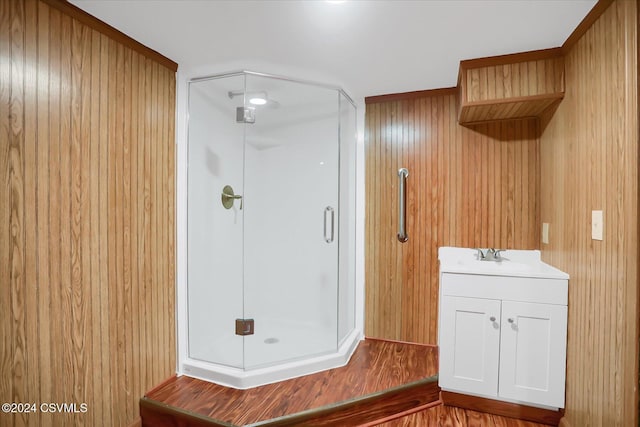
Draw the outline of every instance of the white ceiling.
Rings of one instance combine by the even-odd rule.
[[[176,61],[187,75],[201,75],[244,69],[284,75],[341,86],[359,102],[366,96],[455,86],[459,60],[560,46],[594,5],[596,0],[400,1],[364,1],[350,0],[337,4],[325,1],[280,1],[96,0],[70,0],[76,5],[153,49]]]

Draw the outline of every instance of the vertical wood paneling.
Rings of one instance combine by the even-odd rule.
[[[438,261],[437,252],[439,246],[493,247],[519,249],[536,249],[539,243],[538,167],[536,158],[538,151],[537,127],[534,120],[494,123],[469,128],[457,125],[456,94],[439,95],[421,98],[366,104],[366,205],[366,332],[367,336],[437,344]],[[398,215],[397,169],[406,166],[410,173],[408,180],[408,223],[409,241],[403,245],[396,239]]]
[[[9,218],[10,230],[10,244],[8,261],[10,268],[10,276],[8,282],[11,288],[11,316],[14,351],[11,359],[13,379],[13,387],[12,392],[16,397],[17,401],[23,401],[27,387],[28,366],[25,366],[25,358],[27,353],[25,335],[26,331],[25,316],[25,261],[24,186],[25,176],[24,172],[25,150],[24,117],[25,111],[24,104],[25,90],[24,81],[24,61],[15,61],[12,56],[11,65],[10,117],[9,128],[9,176],[6,184],[9,188],[9,198],[10,214]],[[11,6],[10,33],[10,46],[11,54],[21,59],[25,56],[24,35],[24,5],[12,1]],[[16,425],[26,425],[26,414],[15,414]]]
[[[25,65],[32,63],[37,63],[37,30],[37,3],[26,3],[24,13],[25,18],[24,27],[25,60],[24,77],[24,142],[25,152],[23,169],[24,173],[24,205],[33,207],[24,211],[25,236],[25,268],[24,272],[25,280],[25,298],[24,302],[25,312],[25,349],[26,353],[25,364],[26,389],[35,391],[39,395],[39,379],[37,373],[40,369],[38,354],[29,350],[37,347],[39,326],[37,318],[26,313],[26,307],[38,307],[39,288],[37,280],[38,260],[36,256],[38,239],[36,199],[37,195],[37,177],[36,168],[28,166],[36,164],[37,154],[37,74],[36,70]],[[22,417],[25,425],[30,422],[28,414]]]
[[[40,351],[38,357],[38,397],[41,401],[43,396],[51,396],[53,391],[51,381],[42,381],[47,372],[52,372],[51,355],[51,336],[50,329],[44,326],[52,321],[50,303],[51,299],[50,287],[46,285],[50,277],[51,267],[50,263],[52,258],[49,253],[50,231],[50,198],[49,189],[50,185],[51,149],[50,144],[38,142],[37,159],[38,180],[37,187],[37,221],[37,252],[38,256],[37,273],[38,299],[38,313],[35,317],[38,321],[38,345]],[[37,140],[47,141],[50,139],[49,118],[50,111],[49,98],[50,79],[49,70],[49,38],[50,24],[49,19],[42,19],[39,23],[39,30],[37,34],[38,54],[37,63],[37,118],[46,118],[37,121]],[[50,417],[38,413],[38,421],[43,427],[52,425]],[[48,16],[48,10],[43,4],[38,4],[38,16]]]
[[[0,235],[4,238],[0,239],[0,260],[10,260],[11,236],[12,231],[10,221],[11,215],[10,190],[8,186],[10,169],[9,168],[10,136],[10,106],[11,84],[0,84],[0,177],[2,185],[0,185]],[[0,53],[0,82],[11,82],[11,64],[9,52],[11,51],[10,44],[11,39],[10,22],[12,14],[10,10],[11,4],[7,2],[0,2]],[[0,354],[0,396],[11,396],[13,392],[13,379],[11,362],[13,352],[3,351]],[[11,313],[11,275],[10,262],[0,262],[0,274],[4,285],[0,287],[0,313]],[[3,316],[4,320],[0,324],[0,336],[3,340],[3,346],[8,341],[13,342],[12,327],[11,322],[7,320],[7,316]],[[14,419],[12,413],[6,416],[6,423],[13,423]]]
[[[138,400],[145,391],[175,372],[174,267],[175,232],[174,157],[175,74],[146,56],[110,38],[41,0],[0,1],[0,248],[0,402],[87,403],[88,413],[46,414],[0,414],[0,425],[101,425],[128,426],[138,418]]]
[[[541,123],[541,220],[550,224],[549,244],[542,245],[543,259],[571,274],[569,290],[566,423],[572,426],[637,426],[638,336],[638,136],[637,2],[615,1],[593,25],[566,53],[566,96],[553,116],[546,116]],[[597,241],[591,239],[591,210],[604,210],[604,240]]]

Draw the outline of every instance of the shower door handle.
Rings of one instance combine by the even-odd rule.
[[[397,173],[399,180],[399,196],[398,200],[399,206],[399,224],[397,236],[398,240],[402,243],[408,242],[408,235],[406,229],[406,194],[407,190],[406,185],[407,178],[409,175],[408,169],[404,168],[400,168]]]
[[[326,243],[332,243],[334,239],[334,210],[331,206],[327,206],[324,211],[324,215],[323,219],[324,225],[324,238]],[[327,218],[330,213],[330,232],[328,235]]]

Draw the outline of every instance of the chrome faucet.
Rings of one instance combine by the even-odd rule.
[[[483,261],[492,261],[499,262],[503,259],[500,253],[505,250],[499,249],[490,248],[484,249],[480,248],[476,248],[477,252],[477,259]]]

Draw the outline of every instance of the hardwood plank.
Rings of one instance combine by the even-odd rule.
[[[23,221],[25,228],[24,239],[24,258],[25,266],[33,266],[24,270],[24,304],[25,326],[25,386],[23,398],[41,400],[39,382],[40,371],[39,356],[39,318],[30,314],[37,312],[39,304],[40,284],[38,280],[39,259],[38,252],[38,201],[39,171],[35,168],[26,166],[36,164],[39,145],[37,130],[38,125],[37,100],[38,73],[36,67],[24,67],[23,73],[24,91],[24,138],[23,142],[24,150],[24,217]],[[24,49],[24,64],[35,64],[38,60],[38,27],[37,23],[38,7],[37,2],[26,2],[24,6],[24,21],[23,25]],[[39,414],[22,415],[27,424],[39,421]]]
[[[91,220],[87,227],[89,234],[88,240],[89,272],[88,286],[92,301],[88,321],[93,331],[100,331],[100,306],[95,301],[102,301],[100,295],[101,289],[100,266],[100,133],[100,98],[101,40],[100,33],[96,31],[91,31],[90,75],[89,104],[90,104],[88,122],[84,123],[88,130],[88,144],[89,158],[86,165],[91,165],[94,173],[89,173],[88,194],[89,199],[88,204]],[[98,333],[91,333],[88,338],[93,358],[98,359],[97,355],[102,354],[102,339]],[[91,369],[91,380],[94,396],[100,393],[102,379],[100,373],[101,369]],[[103,405],[99,404],[92,408],[93,424],[98,423],[99,420],[105,420],[106,416],[103,411]],[[88,368],[92,365],[87,363]]]
[[[48,253],[50,261],[48,275],[50,302],[50,322],[48,326],[50,353],[46,355],[49,359],[50,372],[63,372],[63,364],[59,351],[58,336],[62,323],[63,313],[60,309],[62,291],[61,286],[61,276],[60,215],[61,191],[60,160],[61,156],[60,139],[60,100],[61,76],[57,74],[49,74],[49,69],[60,70],[60,43],[51,43],[49,47],[49,68],[43,72],[50,76],[48,87],[43,89],[47,94],[47,101],[49,105],[48,132],[49,165],[48,172],[48,194],[49,206],[48,213],[49,235]],[[59,40],[61,17],[58,11],[49,11],[49,33],[46,37],[50,40]],[[61,396],[62,381],[42,381],[50,387],[50,396]],[[46,415],[42,414],[43,425],[53,425],[53,415]]]
[[[151,158],[151,151],[152,143],[151,130],[154,120],[151,113],[151,108],[152,102],[151,98],[152,62],[145,60],[145,69],[146,73],[144,99],[147,106],[147,113],[145,114],[144,129],[144,163],[143,167],[144,175],[144,218],[143,222],[144,226],[142,232],[144,236],[144,249],[143,260],[144,280],[143,284],[145,307],[145,312],[148,317],[152,310],[156,305],[152,298],[153,294],[153,283],[152,256],[153,250],[151,238],[152,234],[152,216],[151,205],[152,201],[151,186],[151,177],[153,173]],[[147,380],[155,381],[154,370],[155,362],[154,357],[153,324],[148,321],[145,347],[146,362],[144,365]]]
[[[116,101],[117,50],[115,41],[108,40],[109,71],[108,76],[108,97],[113,101],[107,104],[108,112],[107,132],[109,136],[107,159],[107,182],[108,206],[110,207],[107,211],[107,233],[115,236],[108,240],[108,283],[120,283],[121,281],[118,276],[116,256],[118,246],[117,242],[118,230],[116,226],[117,216],[116,207],[119,203],[116,193],[117,189],[116,179],[117,173],[116,165],[118,157],[116,149],[122,142],[117,140],[116,131],[116,112],[119,107]],[[112,423],[117,424],[123,423],[119,415],[126,410],[123,406],[119,396],[120,385],[119,380],[120,367],[118,363],[118,356],[120,352],[117,345],[121,342],[118,336],[117,313],[118,301],[117,295],[119,287],[109,288],[107,302],[108,306],[106,323],[109,329],[109,346],[107,350],[109,354],[109,367],[111,382],[109,389],[112,405],[123,409],[120,413],[112,413]]]
[[[37,235],[38,271],[37,282],[39,286],[39,294],[37,312],[37,317],[39,324],[39,356],[38,385],[40,398],[53,395],[53,388],[51,382],[46,380],[44,373],[52,371],[51,358],[51,332],[49,326],[52,322],[50,305],[52,281],[50,259],[50,250],[52,237],[50,233],[50,180],[52,160],[50,156],[51,148],[51,140],[49,123],[50,117],[50,80],[49,69],[50,65],[49,52],[50,23],[48,6],[38,3],[38,15],[37,46],[38,50],[37,65],[37,138],[38,142],[37,159],[38,180],[37,193]],[[44,427],[52,425],[51,417],[39,412],[37,422]]]
[[[138,241],[140,237],[138,231],[138,201],[140,196],[138,192],[138,148],[141,143],[138,132],[139,94],[139,59],[141,55],[135,52],[131,52],[131,76],[128,97],[130,104],[126,119],[128,126],[128,137],[131,141],[128,152],[129,160],[128,164],[130,197],[129,205],[130,233],[129,251],[131,284],[129,322],[132,328],[130,362],[132,373],[130,381],[132,389],[137,392],[145,387],[144,381],[140,374],[143,370],[140,355],[140,334],[143,324],[141,313],[136,307],[141,307],[142,303],[140,296],[140,287],[135,285],[140,281]],[[132,407],[132,418],[139,418],[139,406],[133,402]]]
[[[60,268],[60,282],[61,294],[60,303],[62,335],[68,339],[73,339],[73,298],[72,227],[72,217],[71,206],[73,194],[71,155],[72,144],[70,143],[72,136],[71,122],[72,118],[72,81],[71,77],[72,63],[71,50],[72,40],[71,35],[72,20],[67,16],[61,14],[60,25],[60,40],[63,47],[60,50],[60,71],[61,76],[60,87],[60,161],[59,169],[60,177],[60,259],[62,260]],[[72,343],[58,350],[63,363],[61,372],[74,372],[74,349]],[[76,377],[72,375],[62,375],[60,397],[72,401],[73,397]],[[59,414],[63,424],[73,424],[72,414]]]
[[[137,268],[136,287],[139,307],[146,308],[145,289],[146,284],[145,267],[145,204],[146,200],[144,188],[145,146],[145,96],[146,74],[145,59],[139,55],[138,60],[137,92],[135,97],[138,101],[135,112],[136,116],[132,119],[136,124],[136,141],[135,148],[137,161],[135,166],[136,172],[136,186],[135,190],[137,194],[135,201],[137,218],[135,219],[136,227],[136,259]],[[138,374],[140,387],[144,389],[148,384],[149,378],[147,374],[148,364],[146,347],[148,328],[148,313],[144,310],[136,310],[139,324],[138,350],[139,356]]]
[[[153,174],[150,177],[150,224],[152,228],[150,239],[150,274],[152,279],[150,288],[152,305],[160,310],[162,306],[159,283],[160,282],[158,256],[160,245],[158,239],[159,234],[157,231],[162,224],[159,222],[158,213],[158,204],[159,199],[158,184],[160,177]],[[154,63],[150,64],[151,80],[150,112],[152,120],[152,123],[156,123],[158,115],[158,65]],[[162,336],[154,340],[151,354],[153,363],[152,380],[156,382],[160,381],[165,376],[160,373],[160,365],[161,355],[165,352],[162,346]],[[150,148],[150,164],[151,170],[155,171],[159,166],[158,161],[159,146],[158,141],[158,126],[151,126],[150,139],[151,143]]]
[[[100,113],[99,126],[100,130],[98,170],[100,174],[99,181],[99,208],[98,212],[99,230],[99,236],[109,235],[110,217],[108,208],[111,204],[110,181],[110,157],[111,150],[109,142],[111,137],[110,128],[112,113],[109,100],[113,100],[110,93],[112,62],[116,61],[110,54],[109,40],[106,36],[100,35],[100,88],[99,95]],[[102,356],[99,371],[103,374],[100,383],[103,391],[101,399],[102,411],[105,424],[113,424],[112,414],[114,406],[114,400],[111,391],[111,364],[112,360],[111,347],[112,334],[110,330],[110,323],[109,314],[111,307],[110,301],[111,277],[109,266],[111,255],[110,239],[99,238],[99,252],[100,262],[99,275],[100,285],[99,290],[100,306],[101,354],[108,354],[107,358]]]
[[[8,197],[5,199],[8,203],[10,211],[8,219],[10,234],[5,237],[10,241],[8,256],[5,261],[9,264],[9,276],[5,286],[10,287],[10,315],[12,342],[11,374],[13,381],[11,396],[14,402],[26,401],[28,386],[26,303],[26,281],[24,269],[26,260],[25,211],[25,159],[26,155],[25,138],[25,101],[24,80],[25,46],[24,33],[25,17],[24,4],[12,2],[10,25],[10,73],[11,89],[9,102],[8,167],[8,178],[5,184],[8,188]],[[15,414],[14,425],[27,425],[27,414]]]
[[[10,141],[11,129],[10,118],[11,82],[11,41],[10,23],[12,15],[10,2],[0,2],[0,174],[1,183],[0,188],[0,200],[9,200],[11,191],[5,183],[9,182],[10,176]],[[6,401],[13,401],[13,377],[12,373],[13,343],[12,325],[9,321],[0,322],[0,396]],[[11,226],[10,222],[11,214],[11,208],[10,203],[0,203],[0,259],[9,260],[11,256]],[[0,313],[11,313],[11,286],[0,286]],[[9,262],[1,262],[0,267],[0,282],[9,284],[11,280],[11,270]],[[14,414],[7,414],[5,419],[7,423],[14,424],[15,420]]]
[[[74,395],[74,402],[87,402],[94,392],[91,378],[92,374],[88,362],[93,359],[91,340],[92,335],[90,317],[91,307],[94,300],[91,291],[91,251],[89,227],[92,222],[89,198],[90,185],[89,179],[91,159],[90,154],[90,131],[91,49],[90,30],[73,21],[72,26],[72,97],[72,177],[73,181],[72,216],[72,244],[77,246],[72,251],[72,276],[74,292],[73,297],[73,324],[74,335],[73,344],[75,355],[74,365],[76,372]],[[76,425],[89,425],[98,421],[92,420],[93,414],[88,417],[84,414],[75,414],[73,418]]]
[[[167,263],[168,273],[165,287],[168,293],[167,306],[168,319],[162,327],[165,331],[169,329],[167,349],[177,349],[176,324],[177,313],[174,308],[176,303],[176,220],[176,175],[177,171],[176,164],[176,143],[175,139],[176,131],[174,119],[166,120],[170,116],[175,116],[176,106],[176,73],[169,70],[166,74],[166,80],[161,81],[161,85],[168,85],[168,101],[162,118],[167,124],[166,148],[168,153],[165,178],[168,190],[164,196],[166,201],[165,203],[168,214],[165,229],[167,236],[167,241],[165,262]],[[168,359],[162,374],[166,373],[166,367],[177,367],[177,351],[166,351]],[[148,387],[144,385],[139,390],[141,394]]]

